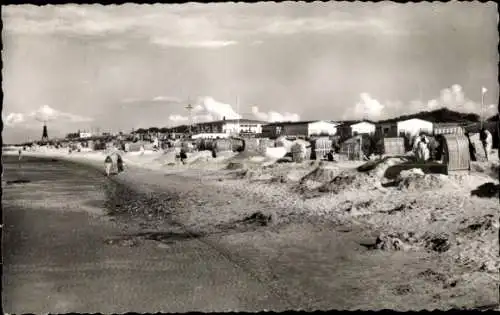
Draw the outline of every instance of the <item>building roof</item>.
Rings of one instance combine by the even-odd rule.
[[[434,126],[441,127],[450,127],[463,126],[468,124],[466,123],[452,122],[449,122],[445,123],[434,123],[433,122]]]
[[[371,120],[366,119],[362,119],[360,120],[342,120],[337,122],[338,124],[347,125],[357,124],[358,123],[365,122],[373,124],[377,123]]]
[[[430,121],[418,118],[409,118],[411,119],[407,119],[398,121],[396,122],[399,123],[410,121],[420,121],[429,123],[433,123],[431,122]]]
[[[306,121],[299,121],[291,122],[293,121],[277,122],[272,122],[265,125],[270,126],[289,125],[295,125],[308,124],[318,122],[326,122],[330,123],[335,124],[337,125],[338,123],[332,121],[322,120],[308,120]]]
[[[267,122],[257,120],[247,119],[227,119],[225,120],[219,120],[207,122],[196,123],[196,125],[207,125],[218,124],[233,123],[237,123],[239,122],[240,124],[245,123],[262,124],[266,124]]]

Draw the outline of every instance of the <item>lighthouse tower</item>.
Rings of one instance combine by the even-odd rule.
[[[44,122],[43,128],[42,137],[41,141],[44,142],[48,142],[48,134],[46,122]]]

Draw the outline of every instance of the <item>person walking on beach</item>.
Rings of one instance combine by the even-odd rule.
[[[22,158],[22,151],[20,148],[18,151],[18,159],[21,160]]]
[[[111,156],[108,155],[105,160],[105,162],[104,160],[105,166],[106,176],[109,176],[110,174],[113,162]]]
[[[488,161],[489,159],[489,155],[492,149],[492,136],[490,132],[483,127],[480,132],[480,139],[482,144],[484,148],[486,160]]]
[[[118,173],[123,172],[124,170],[124,165],[123,161],[121,157],[122,156],[118,154],[117,157],[117,169]]]

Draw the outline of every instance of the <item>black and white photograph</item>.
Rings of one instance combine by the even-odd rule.
[[[2,282],[2,308],[7,314],[229,312],[360,310],[500,310],[499,185],[499,18],[497,2],[324,2],[217,2],[89,4],[2,4]]]

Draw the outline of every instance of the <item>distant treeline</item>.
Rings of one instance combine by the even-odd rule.
[[[433,111],[422,111],[414,114],[406,115],[384,120],[379,122],[392,122],[417,118],[435,123],[471,123],[480,121],[480,116],[476,114],[472,113],[462,113],[445,108],[441,108]],[[494,119],[498,119],[496,114],[495,116],[488,118],[488,120]]]

